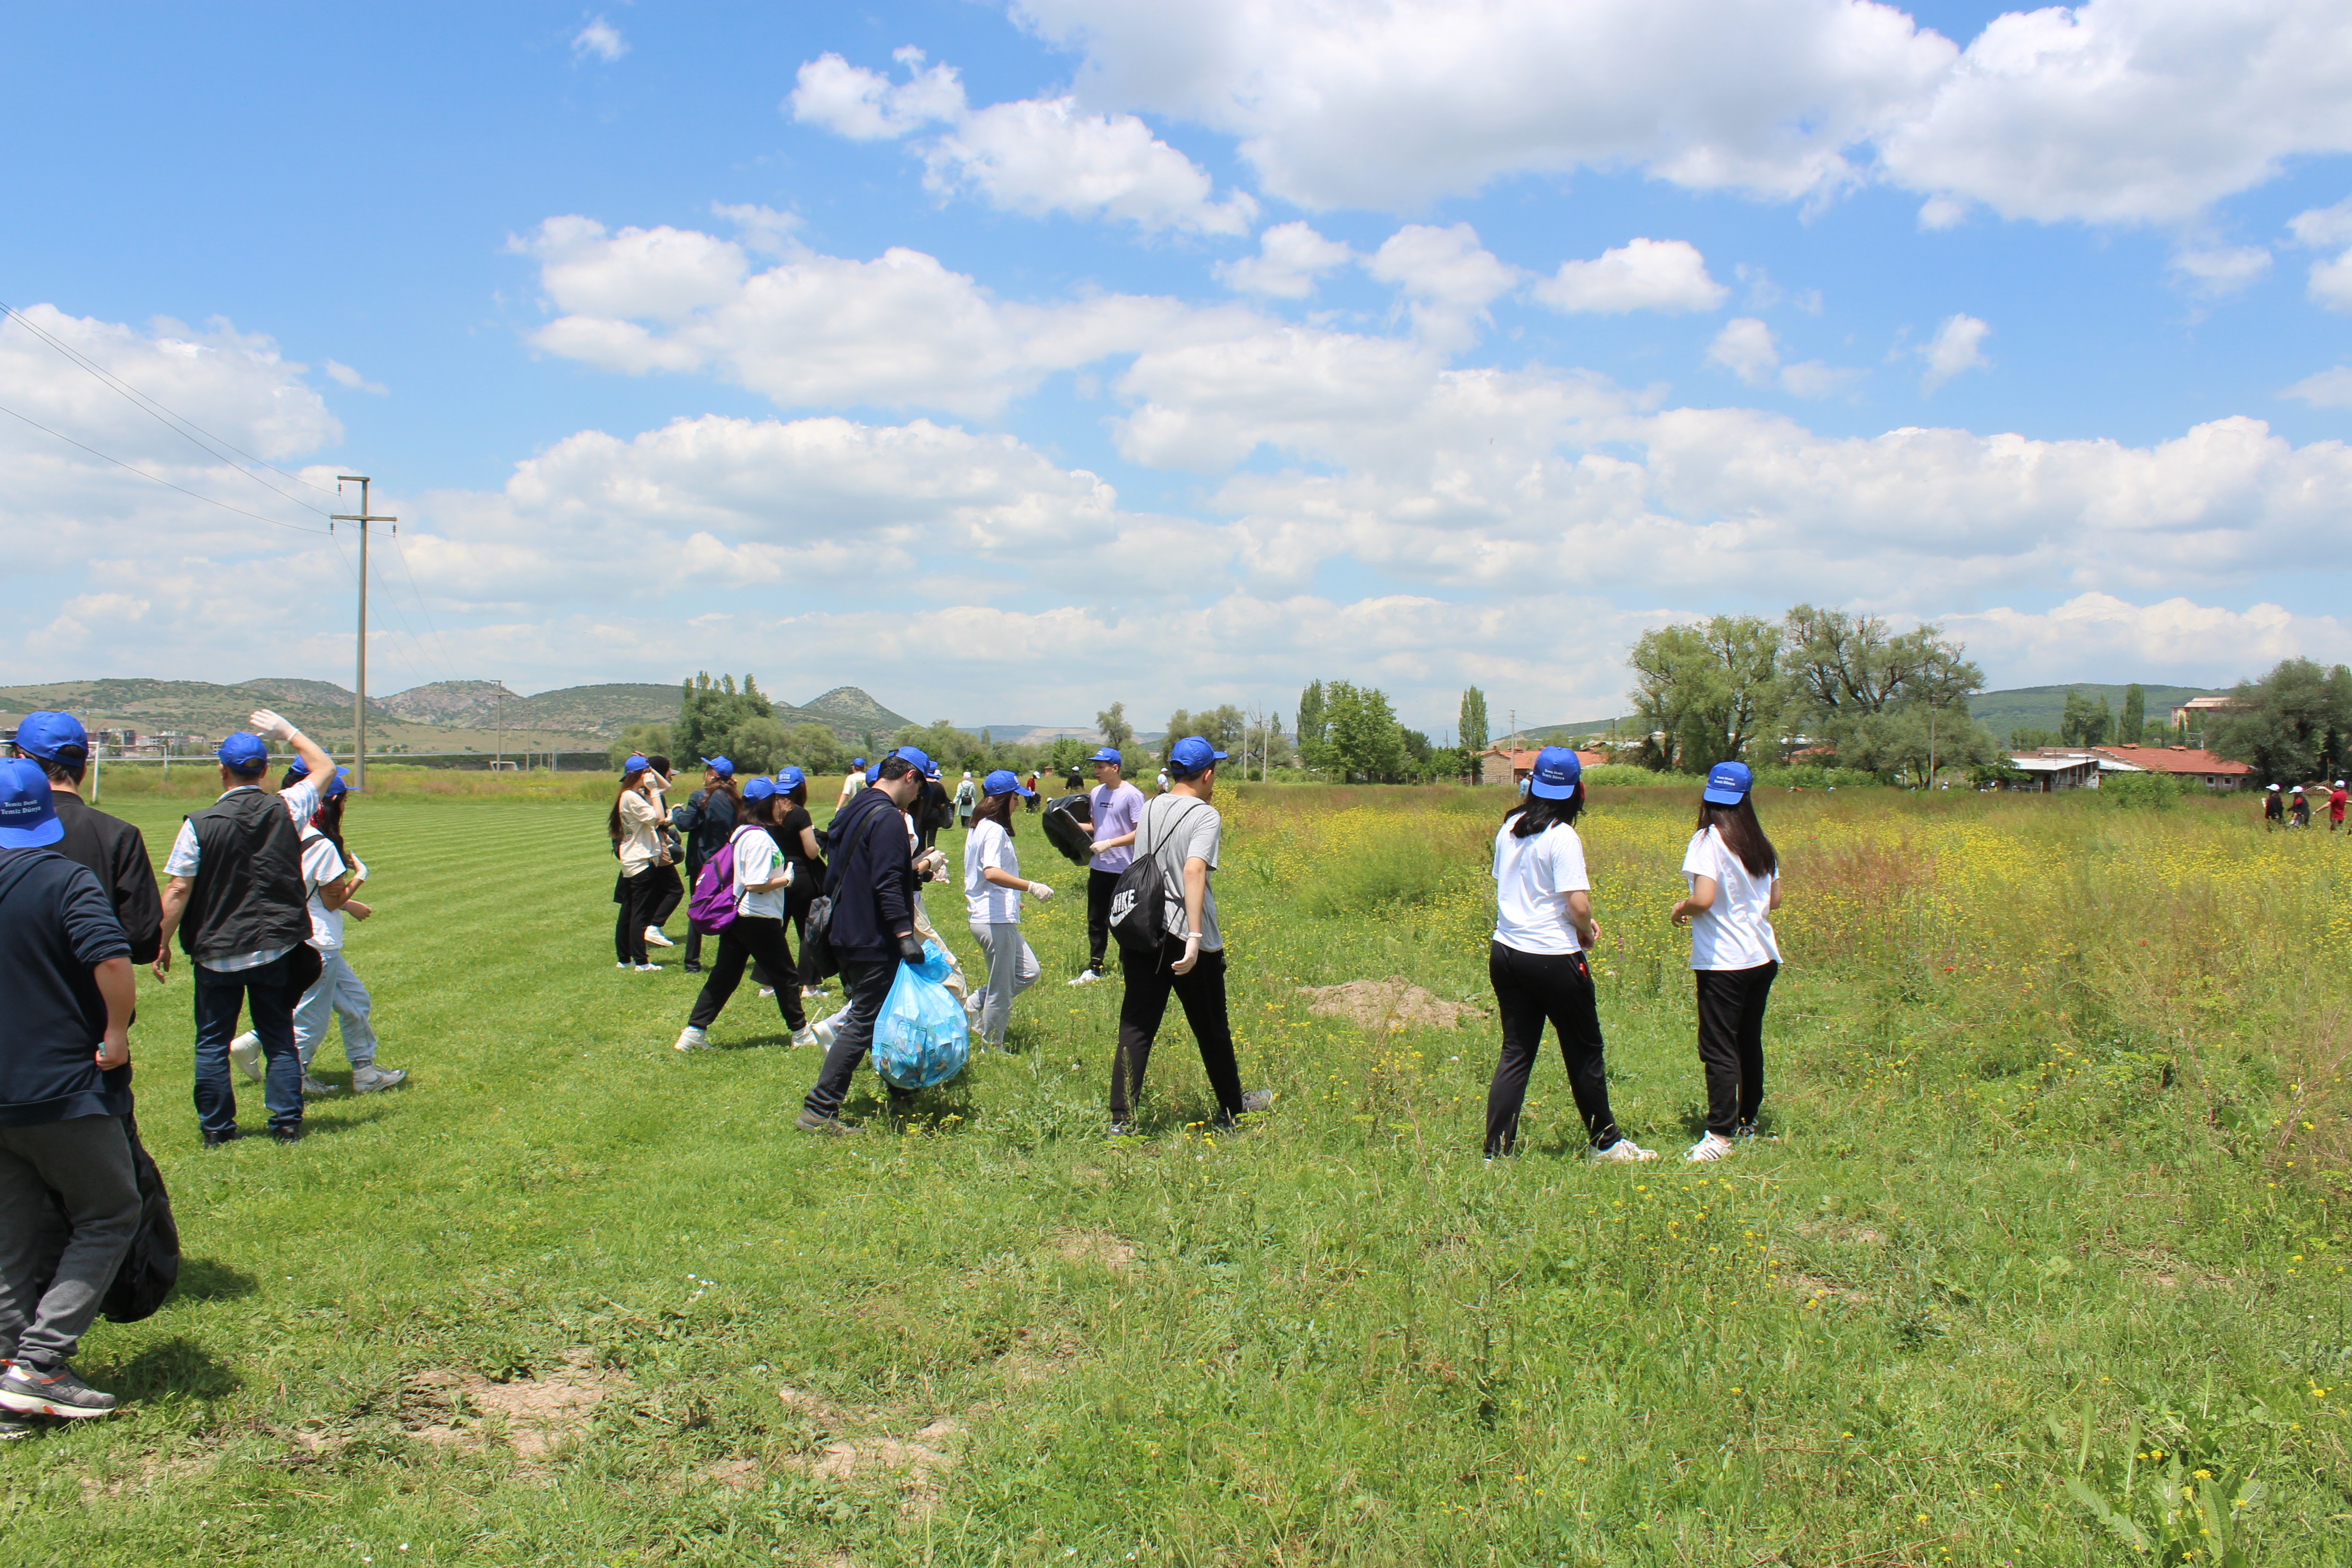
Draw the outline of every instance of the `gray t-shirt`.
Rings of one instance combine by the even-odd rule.
[[[1223,820],[1212,805],[1190,796],[1171,794],[1156,796],[1147,805],[1138,832],[1137,851],[1156,856],[1173,904],[1170,915],[1170,933],[1181,942],[1185,932],[1181,905],[1184,865],[1194,857],[1204,860],[1212,874],[1216,869]],[[1221,951],[1212,876],[1204,891],[1201,925],[1202,952]]]

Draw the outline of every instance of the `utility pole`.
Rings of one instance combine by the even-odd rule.
[[[504,690],[502,679],[497,683],[499,688],[496,700],[498,734],[498,763],[503,764],[503,703]]]
[[[368,525],[373,521],[397,522],[396,517],[371,515],[368,503],[369,476],[338,476],[339,489],[342,483],[356,482],[362,488],[360,514],[334,514],[331,521],[351,521],[359,524],[360,533],[357,640],[357,689],[355,694],[353,787],[363,790],[365,786],[366,642],[367,631]]]

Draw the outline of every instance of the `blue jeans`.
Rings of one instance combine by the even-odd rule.
[[[299,1127],[304,1116],[300,1085],[302,1070],[294,1040],[293,1012],[299,994],[290,984],[292,963],[299,950],[254,968],[231,972],[214,971],[198,963],[190,963],[195,983],[194,1103],[202,1132],[214,1135],[235,1129],[236,1111],[228,1053],[242,1012],[247,1008],[266,1061],[264,1093],[270,1129]]]

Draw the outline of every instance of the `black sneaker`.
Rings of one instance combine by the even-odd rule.
[[[698,962],[692,961],[687,961],[682,965],[682,972],[688,974],[700,973],[704,972],[704,965]]]
[[[299,1142],[302,1136],[302,1128],[299,1122],[290,1124],[271,1126],[268,1130],[268,1135],[273,1141],[284,1144],[292,1144]]]
[[[0,1416],[0,1442],[17,1440],[30,1436],[37,1429],[33,1422],[11,1416]]]
[[[22,1415],[45,1415],[71,1419],[102,1416],[115,1410],[115,1396],[89,1388],[66,1364],[40,1368],[24,1361],[10,1361],[0,1373],[0,1408]]]
[[[244,1135],[239,1128],[231,1127],[219,1132],[203,1132],[202,1137],[203,1147],[210,1150],[237,1140]]]

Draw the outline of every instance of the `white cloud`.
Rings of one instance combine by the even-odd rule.
[[[2182,250],[2173,257],[2168,265],[2190,292],[2208,297],[2220,297],[2242,290],[2268,272],[2273,261],[2272,252],[2263,247],[2216,247]]]
[[[1173,8],[1147,0],[1016,0],[1016,16],[1084,57],[1076,86],[1082,100],[1182,116],[1236,136],[1267,192],[1310,207],[1414,208],[1513,174],[1629,167],[1693,190],[1736,190],[1776,199],[1817,198],[1874,177],[1923,195],[1922,226],[1948,227],[1977,204],[2010,218],[2128,223],[2181,221],[2227,195],[2268,182],[2290,158],[2352,151],[2352,12],[2335,0],[2219,7],[2202,0],[2102,0],[1999,16],[1963,49],[1891,6],[1857,0],[1784,0],[1728,9],[1702,0],[1500,0],[1471,8],[1438,0],[1212,0]]]
[[[2284,389],[2280,395],[2305,401],[2317,407],[2352,407],[2352,366],[2337,366],[2308,376]]]
[[[2199,604],[2181,596],[2142,605],[2102,593],[2085,593],[2042,613],[2002,608],[1942,617],[1947,631],[1968,641],[1994,683],[2168,679],[2189,684],[2215,684],[2239,675],[2255,675],[2284,658],[2299,655],[2334,662],[2352,658],[2352,630],[2337,616],[2296,615],[2274,604],[2258,603],[2242,611]]]
[[[2331,310],[2352,311],[2352,249],[2332,259],[2314,263],[2309,275],[2308,291],[2312,299]]]
[[[1445,228],[1411,224],[1397,230],[1363,266],[1371,277],[1396,287],[1406,299],[1416,332],[1427,342],[1450,348],[1467,345],[1491,301],[1517,287],[1522,274],[1483,247],[1472,225],[1461,222]]]
[[[1991,332],[1987,322],[1960,312],[1946,318],[1930,342],[1920,351],[1928,366],[1922,379],[1922,391],[1928,393],[1968,370],[1990,368],[1990,362],[1981,353],[1982,340]]]
[[[1212,178],[1132,114],[1088,112],[1069,97],[1007,101],[972,110],[956,72],[945,64],[914,72],[922,52],[909,47],[897,53],[913,74],[899,83],[829,53],[803,65],[786,106],[795,120],[856,140],[900,139],[938,124],[943,129],[915,145],[926,166],[926,185],[941,195],[971,191],[997,208],[1036,216],[1054,213],[1130,222],[1146,234],[1166,229],[1219,235],[1245,235],[1255,218],[1257,204],[1245,192],[1214,202]]]
[[[1260,235],[1260,255],[1216,264],[1213,270],[1221,281],[1238,291],[1284,299],[1304,299],[1312,293],[1320,276],[1356,258],[1352,248],[1342,243],[1327,239],[1302,220],[1270,226]]]
[[[2297,215],[2289,221],[2289,228],[2297,243],[2316,248],[2352,243],[2352,196],[2327,207],[2309,209]]]
[[[324,362],[323,368],[330,378],[344,387],[381,395],[388,394],[388,389],[383,384],[369,381],[356,369],[331,358]]]
[[[1751,386],[1769,384],[1780,363],[1780,350],[1768,324],[1757,318],[1736,318],[1724,326],[1711,343],[1706,355],[1709,362],[1724,367]]]
[[[628,52],[629,45],[620,32],[601,15],[594,17],[572,37],[571,47],[575,60],[594,57],[608,64],[616,61]]]
[[[1554,277],[1538,282],[1532,290],[1537,300],[1557,310],[1571,312],[1622,313],[1637,310],[1704,311],[1720,307],[1728,291],[1708,276],[1702,253],[1686,241],[1636,237],[1624,247],[1607,249],[1595,260],[1566,260]]]
[[[1777,382],[1782,388],[1796,396],[1811,399],[1830,396],[1856,382],[1868,373],[1859,368],[1834,366],[1820,361],[1807,361],[1787,365],[1780,370]]]

